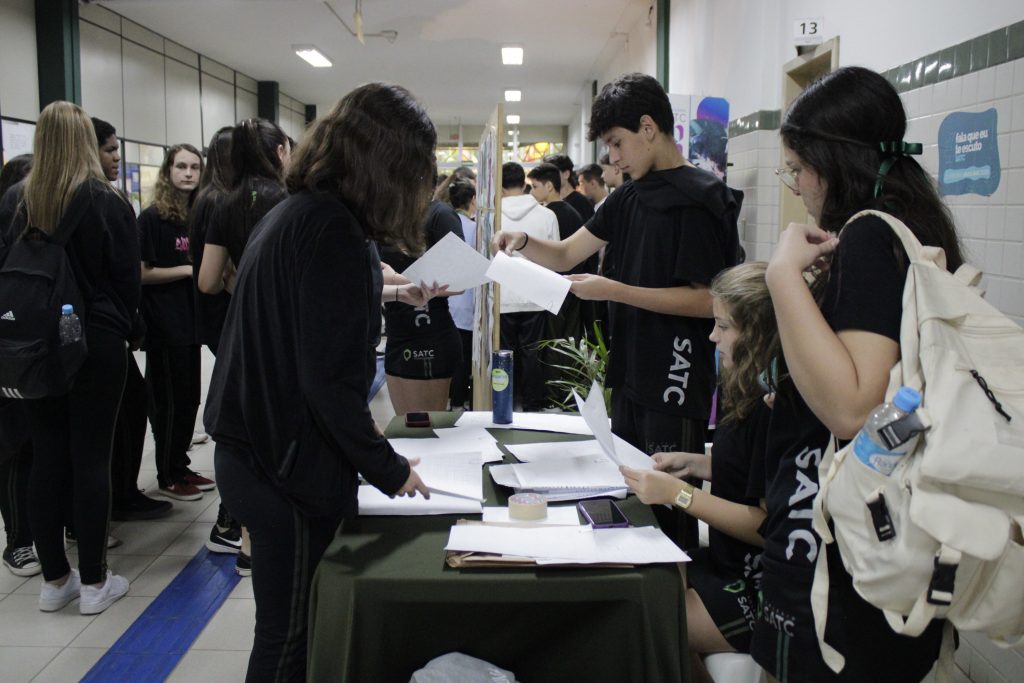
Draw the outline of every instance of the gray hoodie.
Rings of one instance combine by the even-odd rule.
[[[502,222],[500,228],[504,231],[519,231],[527,233],[530,237],[556,241],[560,239],[557,217],[552,211],[540,205],[531,194],[503,197],[501,201]],[[500,313],[532,312],[544,310],[542,308],[519,297],[506,287],[501,292]],[[517,251],[514,257],[523,257]]]

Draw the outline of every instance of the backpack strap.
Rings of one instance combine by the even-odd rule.
[[[836,541],[829,527],[829,517],[825,504],[828,488],[844,458],[836,456],[837,439],[830,434],[830,440],[819,466],[819,490],[814,499],[812,527],[823,541],[816,558],[811,594],[811,600],[814,624],[820,650],[824,661],[837,674],[846,666],[844,656],[825,642],[825,631],[827,620],[830,584],[826,546]]]

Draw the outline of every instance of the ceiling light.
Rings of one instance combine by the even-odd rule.
[[[506,116],[506,123],[510,125],[518,125],[520,122],[520,115],[514,114],[510,114]]]
[[[517,89],[509,89],[504,91],[505,102],[517,102],[521,101],[522,95],[522,91]]]
[[[501,48],[502,58],[502,63],[505,65],[520,65],[523,63],[524,49],[520,46],[504,46]]]
[[[293,45],[293,49],[298,56],[314,67],[321,68],[330,67],[333,65],[331,61],[312,45]]]

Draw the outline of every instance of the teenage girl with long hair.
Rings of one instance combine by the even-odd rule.
[[[791,224],[781,235],[766,274],[778,324],[784,362],[791,380],[781,383],[773,409],[766,454],[767,486],[762,610],[752,642],[752,655],[772,677],[782,682],[887,681],[905,683],[923,679],[938,655],[942,624],[936,621],[917,639],[894,634],[881,612],[865,602],[854,589],[834,544],[824,548],[811,527],[813,501],[818,488],[818,466],[832,434],[843,441],[854,437],[872,409],[883,402],[890,370],[899,358],[899,338],[907,257],[884,220],[866,216],[847,224],[848,219],[862,209],[880,209],[904,221],[923,244],[943,248],[951,272],[963,262],[955,227],[928,174],[912,156],[920,149],[904,140],[907,118],[898,92],[881,75],[860,67],[843,67],[812,84],[790,106],[781,129],[785,166],[778,171],[783,182],[801,198],[816,225]],[[826,641],[846,656],[845,668],[837,675],[823,661],[816,637],[810,596],[817,553],[829,551],[830,585]],[[819,272],[813,292],[804,284],[807,270]]]
[[[234,276],[254,227],[269,211],[287,196],[283,181],[284,173],[291,149],[288,136],[275,124],[264,119],[248,119],[235,126],[231,134],[230,155],[233,178],[231,189],[214,212],[208,224],[198,283],[200,291],[210,295],[233,290]]]
[[[379,330],[382,285],[375,241],[417,249],[420,221],[432,188],[436,132],[423,107],[403,88],[374,83],[353,90],[313,125],[299,146],[287,177],[291,196],[267,216],[251,240],[240,265],[206,405],[205,425],[216,442],[215,465],[225,503],[252,532],[256,627],[246,681],[305,681],[308,609],[313,572],[342,520],[356,517],[359,475],[390,496],[428,492],[418,476],[375,428],[366,400],[371,384],[372,342]]]
[[[710,338],[717,346],[720,374],[720,417],[714,436],[711,458],[702,453],[660,453],[653,455],[655,469],[650,471],[622,468],[626,481],[644,503],[674,505],[709,524],[709,547],[692,551],[693,562],[686,564],[687,587],[685,597],[692,681],[711,683],[711,679],[703,665],[701,655],[720,652],[749,652],[751,636],[754,627],[761,571],[760,562],[763,540],[758,530],[766,515],[764,508],[764,451],[770,414],[759,379],[779,349],[772,305],[764,278],[766,263],[753,261],[722,272],[711,283],[715,324]],[[709,494],[684,481],[687,476],[711,481]]]
[[[149,399],[149,416],[156,446],[156,460],[159,491],[167,497],[186,501],[202,499],[203,492],[216,488],[212,480],[192,470],[187,452],[191,444],[201,392],[201,365],[200,348],[196,340],[192,268],[189,257],[188,212],[196,193],[203,166],[200,152],[190,144],[178,144],[170,148],[159,170],[154,201],[138,218],[141,244],[143,296],[140,309],[146,324],[146,380]]]
[[[93,125],[84,111],[75,104],[59,101],[51,103],[41,112],[36,125],[33,170],[19,192],[15,213],[0,226],[6,242],[13,239],[46,239],[73,229],[66,249],[74,276],[85,300],[84,310],[78,312],[88,344],[88,355],[67,395],[26,401],[33,447],[33,462],[29,486],[29,520],[43,573],[39,604],[42,611],[57,611],[80,597],[79,610],[84,614],[99,614],[128,592],[128,580],[109,571],[105,560],[109,522],[111,445],[127,367],[127,341],[131,331],[131,319],[139,300],[139,246],[133,209],[108,183],[101,168]],[[71,569],[64,547],[64,525],[71,517],[77,534],[78,570]]]

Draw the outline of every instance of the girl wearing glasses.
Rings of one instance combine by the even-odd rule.
[[[903,220],[923,244],[943,247],[951,272],[963,263],[955,228],[927,173],[911,155],[921,148],[903,141],[907,118],[900,97],[885,78],[867,69],[848,66],[821,78],[798,97],[787,113],[781,131],[786,166],[779,176],[801,199],[817,225],[791,225],[782,233],[765,275],[778,322],[784,365],[790,377],[779,386],[769,430],[766,460],[768,517],[762,530],[764,541],[761,616],[755,628],[751,654],[777,681],[919,681],[928,673],[939,651],[942,624],[936,623],[917,639],[894,634],[881,612],[859,598],[833,544],[826,549],[811,528],[813,499],[818,489],[818,465],[832,435],[844,440],[853,438],[873,408],[883,402],[890,369],[899,359],[899,337],[907,257],[885,222],[873,216],[846,223],[860,209],[880,209]],[[816,638],[810,596],[817,553],[829,552],[831,583],[826,641],[846,656],[846,666],[837,675],[823,661]],[[804,272],[812,269],[819,274],[811,290],[806,286]]]

